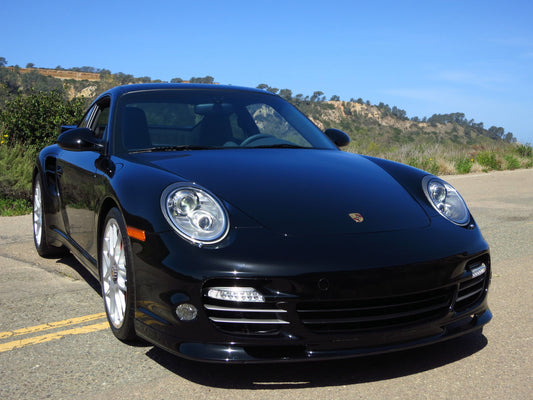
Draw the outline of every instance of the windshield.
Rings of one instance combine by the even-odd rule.
[[[281,98],[267,94],[234,90],[168,89],[166,90],[147,90],[125,94],[119,101],[116,123],[115,148],[120,152],[124,151],[129,152],[209,149],[275,147],[337,149],[321,131],[294,107]]]

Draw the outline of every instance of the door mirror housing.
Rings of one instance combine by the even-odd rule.
[[[343,147],[349,144],[350,142],[350,137],[344,132],[338,129],[330,128],[325,130],[325,134],[335,145],[339,147]]]
[[[102,141],[98,139],[93,131],[87,128],[74,128],[76,129],[71,129],[64,132],[58,137],[57,142],[60,148],[72,151],[101,151],[103,147]]]

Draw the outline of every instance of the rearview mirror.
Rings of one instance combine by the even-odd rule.
[[[71,129],[64,132],[58,137],[57,142],[60,148],[67,150],[74,151],[99,151],[104,147],[100,140],[96,138],[94,132],[87,128],[74,128],[76,129]]]
[[[343,147],[349,144],[350,142],[350,137],[344,132],[340,130],[332,128],[328,129],[326,129],[324,133],[335,145],[339,147]]]
[[[194,109],[195,113],[200,115],[217,114],[228,115],[233,112],[234,109],[232,104],[226,103],[219,103],[215,104],[211,103],[209,104],[197,104]]]

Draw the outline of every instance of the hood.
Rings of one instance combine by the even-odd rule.
[[[426,227],[430,221],[420,206],[400,184],[380,167],[364,157],[336,150],[282,149],[229,149],[218,150],[193,151],[182,153],[142,153],[135,156],[142,162],[175,174],[184,179],[197,183],[240,210],[267,228],[286,235],[308,235],[369,233]]]

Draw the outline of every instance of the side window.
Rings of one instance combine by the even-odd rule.
[[[108,104],[98,110],[95,117],[95,121],[92,127],[93,132],[94,130],[96,138],[102,138],[107,127],[109,118],[109,111],[110,109]]]
[[[86,128],[90,127],[90,123],[93,115],[97,106],[93,106],[87,111],[79,125],[80,128]]]
[[[97,138],[102,138],[106,129],[108,124],[110,107],[110,103],[109,99],[105,99],[94,105],[87,112],[78,127],[84,128],[88,128],[94,131]]]

